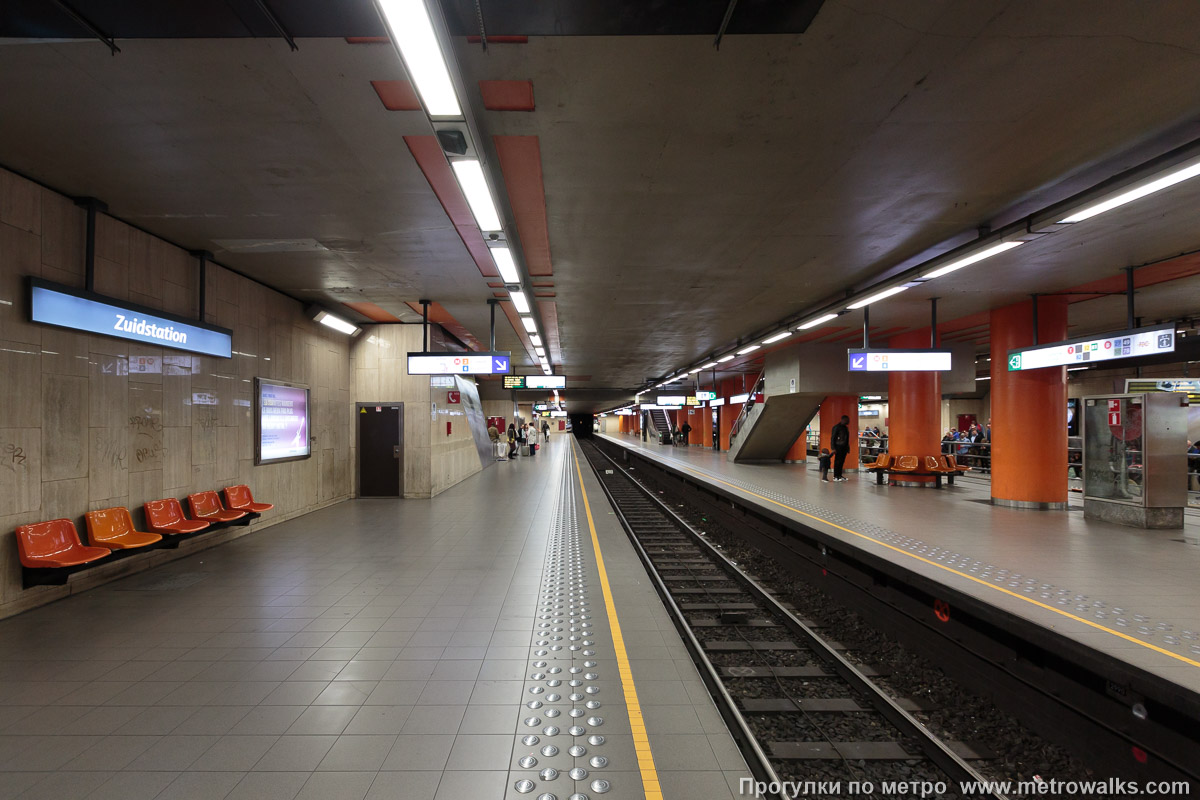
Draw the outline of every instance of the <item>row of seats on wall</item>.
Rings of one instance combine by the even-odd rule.
[[[204,491],[186,496],[192,518],[185,517],[180,500],[173,498],[151,501],[143,505],[149,532],[136,531],[129,508],[117,507],[87,512],[85,516],[88,545],[83,544],[73,521],[66,518],[28,524],[17,528],[16,537],[25,588],[40,585],[63,585],[73,573],[159,547],[177,548],[181,541],[231,525],[247,525],[274,505],[255,501],[248,486],[239,485],[224,488],[224,505],[217,491]]]

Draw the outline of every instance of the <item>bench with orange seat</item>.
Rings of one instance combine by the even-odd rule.
[[[151,501],[144,504],[144,510],[147,522],[152,531],[174,537],[187,535],[202,531],[209,527],[210,523],[203,520],[190,520],[185,517],[180,502],[174,498],[168,498],[160,500]]]
[[[111,508],[87,512],[85,516],[88,538],[91,545],[125,553],[129,553],[160,542],[163,537],[159,534],[136,531],[129,510],[124,507]]]
[[[18,526],[16,532],[19,560],[23,569],[23,581],[25,588],[38,585],[61,585],[66,583],[68,575],[109,556],[112,551],[103,547],[91,547],[83,545],[73,522],[66,518]]]
[[[883,485],[885,476],[912,476],[935,477],[935,487],[941,488],[942,478],[946,476],[948,484],[953,484],[953,477],[963,470],[951,462],[947,464],[946,457],[880,454],[874,463],[864,465],[867,470],[875,473],[877,484]]]
[[[272,509],[274,504],[255,502],[251,491],[247,485],[228,486],[224,491],[226,507],[232,510],[240,510],[256,514]]]
[[[237,521],[247,516],[248,511],[240,510],[228,510],[223,507],[217,491],[210,490],[187,495],[187,499],[192,516],[195,520],[203,520],[215,523],[227,523]]]

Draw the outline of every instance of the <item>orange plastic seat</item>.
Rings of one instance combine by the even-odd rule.
[[[945,464],[944,458],[936,456],[925,456],[925,471],[930,473],[950,475],[954,474],[958,471]]]
[[[187,498],[193,518],[219,522],[227,522],[237,520],[246,516],[247,512],[243,510],[227,510],[222,507],[220,499],[216,491],[210,491],[189,494]]]
[[[944,457],[948,468],[960,473],[970,471],[971,467],[964,465],[958,465],[954,455],[948,455]]]
[[[255,502],[249,487],[245,485],[239,485],[224,488],[225,504],[229,509],[243,510],[257,513],[273,509],[274,504]]]
[[[913,455],[903,455],[896,457],[890,468],[891,472],[914,472],[918,470],[919,466],[919,461],[917,456]]]
[[[135,530],[129,510],[123,506],[88,512],[85,515],[88,537],[90,545],[122,550],[129,550],[149,546],[162,540],[162,536],[155,533],[140,532]]]
[[[873,463],[867,465],[868,469],[877,470],[887,469],[891,466],[892,458],[891,454],[884,453],[878,455]]]
[[[202,520],[189,520],[185,518],[180,502],[173,497],[161,500],[151,501],[144,504],[144,510],[149,527],[154,531],[166,534],[182,534],[193,533],[209,527],[210,523]]]
[[[19,526],[16,531],[20,564],[29,568],[59,568],[76,566],[96,561],[109,556],[112,551],[103,547],[91,547],[83,545],[74,524],[67,518]]]

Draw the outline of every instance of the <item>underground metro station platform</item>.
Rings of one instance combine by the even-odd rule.
[[[944,798],[1190,794],[1200,783],[1200,240],[1193,213],[1200,195],[1200,8],[1193,4],[980,2],[866,3],[851,0],[515,3],[492,0],[203,0],[152,8],[125,0],[8,0],[0,19],[0,798],[710,798]]]

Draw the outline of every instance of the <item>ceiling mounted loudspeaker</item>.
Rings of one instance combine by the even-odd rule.
[[[460,156],[465,155],[468,151],[468,146],[466,137],[464,133],[456,129],[441,129],[436,132],[439,143],[445,153]]]

